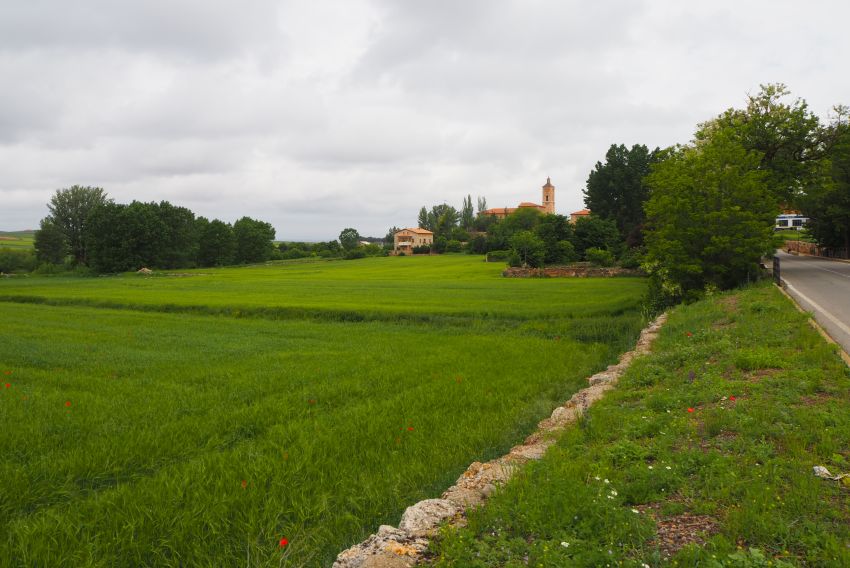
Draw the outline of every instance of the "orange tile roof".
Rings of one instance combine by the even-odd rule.
[[[408,231],[413,232],[419,234],[432,234],[434,233],[430,231],[422,228],[404,228],[406,229],[401,229],[396,233],[403,231]]]
[[[523,202],[518,205],[519,208],[532,207],[541,208],[543,207],[539,205],[531,202]]]
[[[588,209],[582,209],[582,210],[571,213],[570,215],[590,215],[591,213],[592,212]]]

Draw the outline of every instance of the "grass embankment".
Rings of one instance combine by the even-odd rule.
[[[850,375],[846,366],[779,292],[766,284],[675,309],[650,355],[635,362],[611,393],[565,434],[541,462],[532,465],[469,519],[468,529],[448,529],[437,546],[437,566],[782,566],[791,565],[850,566],[850,490],[835,482],[815,478],[812,467],[825,464],[833,473],[850,470]]]
[[[502,268],[466,257],[424,257],[205,271],[194,277],[37,278],[0,280],[0,320],[0,407],[0,565],[33,566],[195,565],[202,566],[327,566],[337,553],[386,523],[396,523],[405,507],[450,485],[470,462],[499,456],[532,430],[536,422],[583,385],[584,377],[607,364],[633,342],[643,322],[639,304],[645,284],[639,279],[518,281],[499,277]],[[374,321],[335,321],[328,314],[359,307]],[[8,301],[23,290],[33,301],[88,302],[92,305],[55,306]],[[268,307],[292,307],[287,319],[277,320]],[[250,318],[203,313],[236,314],[246,306],[257,308]],[[123,309],[93,308],[104,297]],[[174,307],[191,306],[196,313],[166,313]],[[430,311],[447,317],[418,318]]]

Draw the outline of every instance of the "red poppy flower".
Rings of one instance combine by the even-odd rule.
[[[279,546],[282,548],[287,546],[289,542],[287,538],[283,537],[282,537],[279,542]]]
[[[247,487],[247,481],[243,479],[241,482],[241,487],[244,489],[248,488]]]
[[[65,404],[66,407],[70,407],[71,406],[71,402],[70,401],[66,401]]]
[[[313,405],[317,402],[316,401],[315,399],[309,399],[308,402],[308,404]]]
[[[687,410],[687,412],[692,413],[694,412],[694,408],[693,407],[689,407]]]
[[[8,388],[6,389],[10,388],[11,384],[10,386],[10,383],[5,383],[5,388]]]
[[[410,426],[406,429],[409,431],[414,431],[414,428],[411,426]]]
[[[734,402],[735,400],[736,402],[736,397],[734,395],[730,395],[729,398],[729,400]]]
[[[693,334],[689,331],[685,333],[687,337],[692,337]]]
[[[7,375],[11,375],[12,373],[12,371],[10,370],[4,370],[4,374]]]

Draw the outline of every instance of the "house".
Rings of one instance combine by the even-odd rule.
[[[588,209],[582,209],[582,210],[570,213],[570,223],[575,224],[579,218],[584,218],[589,217],[592,212]]]
[[[517,207],[511,208],[506,207],[502,208],[492,208],[480,212],[479,215],[493,216],[499,219],[502,219],[520,209],[526,208],[538,210],[543,213],[555,213],[555,186],[551,185],[551,180],[547,176],[547,182],[542,188],[542,204],[538,204],[530,202],[522,202]]]
[[[393,250],[395,255],[401,252],[411,255],[413,247],[424,246],[431,246],[433,243],[433,232],[427,230],[422,228],[405,228],[394,233],[394,245]]]

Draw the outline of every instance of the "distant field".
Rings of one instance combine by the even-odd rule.
[[[0,230],[0,247],[19,248],[24,249],[33,247],[33,231],[4,232]]]
[[[639,306],[645,283],[638,279],[578,280],[512,280],[499,277],[502,267],[464,256],[377,259],[200,271],[191,276],[9,279],[0,282],[0,411],[0,555],[20,566],[161,565],[325,566],[336,553],[385,523],[395,523],[406,505],[439,494],[471,462],[501,454],[533,429],[535,423],[634,340],[643,321]],[[8,301],[24,295],[28,303]]]

